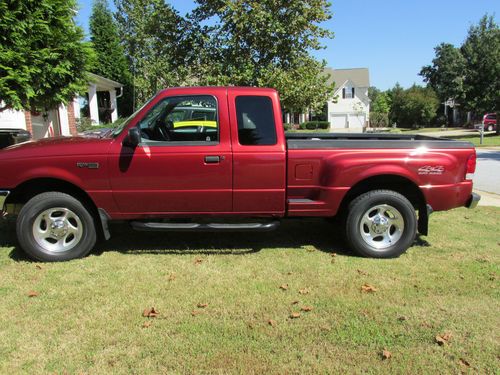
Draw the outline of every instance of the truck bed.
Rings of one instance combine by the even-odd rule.
[[[340,133],[285,133],[288,149],[337,149],[348,148],[385,149],[389,148],[394,149],[411,149],[419,147],[424,147],[436,149],[467,149],[475,147],[470,142],[412,134],[407,135],[399,134],[362,134]]]

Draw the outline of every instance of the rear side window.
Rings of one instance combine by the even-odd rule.
[[[236,98],[236,108],[238,128],[238,137],[240,145],[276,145],[277,139],[272,102],[269,97],[261,96],[240,96]]]

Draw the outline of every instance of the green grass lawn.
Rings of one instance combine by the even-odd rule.
[[[430,236],[420,238],[406,254],[397,259],[387,260],[363,259],[350,254],[339,239],[336,224],[320,220],[285,222],[277,232],[261,234],[156,234],[133,232],[126,226],[113,226],[113,240],[101,244],[97,252],[82,260],[53,264],[32,263],[15,246],[12,226],[2,225],[0,233],[0,374],[81,373],[218,373],[293,374],[320,373],[418,374],[427,373],[499,373],[500,333],[500,239],[499,235],[500,209],[482,207],[475,210],[460,209],[431,215]],[[160,313],[156,318],[143,318],[143,310],[153,307]],[[436,343],[435,336],[452,335],[442,347]],[[371,293],[360,290],[365,283],[377,290]],[[384,348],[393,355],[388,359],[381,359]],[[291,319],[291,313],[300,313],[299,317]]]
[[[456,138],[464,141],[468,141],[472,143],[477,147],[489,147],[500,146],[500,136],[493,134],[489,134],[484,136],[483,140],[483,144],[480,144],[480,137],[479,135],[474,137],[464,137]]]

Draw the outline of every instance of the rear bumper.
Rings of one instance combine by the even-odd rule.
[[[10,193],[10,191],[4,190],[0,190],[0,215],[4,215],[3,214],[5,210],[5,202]]]
[[[478,204],[481,198],[480,194],[472,193],[466,205],[467,208],[471,209],[475,208]]]

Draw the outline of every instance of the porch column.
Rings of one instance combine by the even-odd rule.
[[[110,106],[112,110],[111,115],[111,122],[115,122],[116,121],[118,117],[117,112],[117,104],[116,91],[117,90],[113,89],[109,91],[110,97]]]
[[[89,88],[88,92],[89,96],[89,104],[90,118],[92,122],[92,123],[99,124],[99,116],[97,98],[96,85],[90,85]]]

